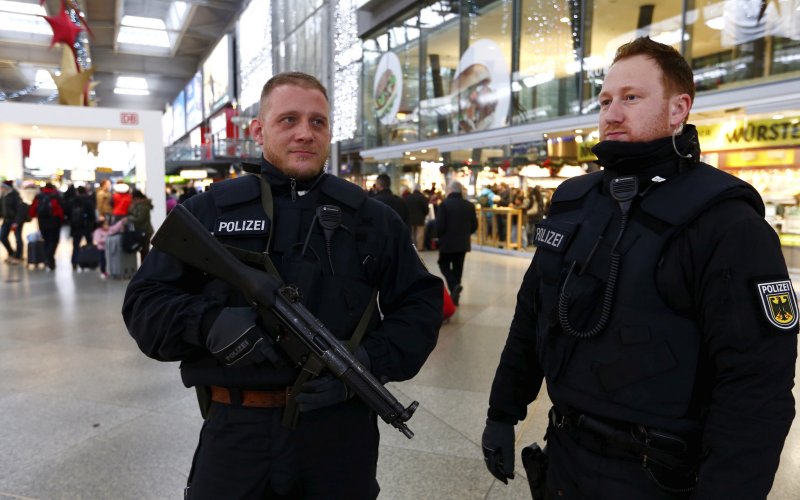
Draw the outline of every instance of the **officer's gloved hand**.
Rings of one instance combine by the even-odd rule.
[[[354,396],[354,394],[345,383],[335,377],[331,373],[327,373],[303,384],[299,393],[296,395],[295,400],[301,412],[311,411],[340,403]],[[363,346],[359,346],[355,353],[355,357],[368,371],[370,368],[370,360]]]
[[[212,325],[206,339],[206,346],[213,355],[227,366],[244,366],[258,363],[266,359],[275,364],[279,363],[280,359],[273,342],[258,324],[258,312],[251,307],[225,307]]]
[[[508,479],[514,479],[514,465],[515,443],[514,425],[495,421],[487,419],[482,438],[482,448],[487,468],[494,477],[506,484]]]

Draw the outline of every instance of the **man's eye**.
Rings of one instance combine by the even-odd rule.
[[[625,98],[626,101],[633,101],[639,98],[635,95],[626,95]]]
[[[293,123],[296,121],[294,117],[287,116],[282,119],[283,122],[288,123]]]
[[[610,106],[611,101],[610,99],[602,99],[598,102],[600,102],[601,107],[607,107],[609,104]]]
[[[315,119],[311,121],[315,126],[322,127],[324,127],[326,124],[325,120],[319,119]]]

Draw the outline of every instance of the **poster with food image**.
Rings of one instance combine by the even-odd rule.
[[[453,129],[463,133],[505,126],[510,104],[510,77],[508,65],[499,44],[487,39],[482,39],[473,43],[465,52],[459,62],[452,85],[454,111],[452,117]]]
[[[395,53],[387,52],[380,59],[375,73],[373,93],[376,115],[380,122],[386,125],[390,125],[397,122],[397,113],[399,109],[402,98],[403,80],[401,67],[399,59]]]

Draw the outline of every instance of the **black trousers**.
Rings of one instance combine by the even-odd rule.
[[[465,257],[466,252],[439,252],[438,265],[445,279],[449,291],[452,292],[455,286],[460,285],[462,277]]]
[[[283,408],[249,408],[213,403],[203,427],[189,480],[187,499],[217,499],[323,500],[374,500],[378,496],[379,488],[376,478],[379,438],[376,415],[357,399],[341,404],[302,414],[297,428],[293,430],[281,426]]]
[[[40,228],[40,230],[45,247],[45,265],[53,270],[55,267],[55,255],[60,239],[61,227],[49,228]]]
[[[9,236],[12,233],[11,228],[13,224],[13,220],[5,219],[0,227],[0,241],[7,251],[9,257],[14,257],[21,259],[23,250],[22,229],[23,224],[18,224],[16,228],[13,232],[15,236],[16,245],[16,249],[12,249],[10,245]]]
[[[71,259],[71,263],[75,266],[77,263],[78,252],[81,246],[83,240],[85,240],[87,245],[92,243],[92,229],[82,230],[76,231],[72,233],[73,243],[73,250]]]
[[[547,488],[550,499],[610,500],[629,499],[665,500],[688,499],[690,493],[668,492],[657,485],[656,480],[660,478],[665,483],[669,483],[658,470],[643,468],[641,461],[614,458],[594,453],[581,446],[564,430],[555,429],[551,426],[548,430],[547,445],[547,453],[549,460],[547,475]]]

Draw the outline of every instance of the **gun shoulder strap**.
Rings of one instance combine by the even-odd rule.
[[[304,383],[317,376],[323,367],[322,363],[317,357],[313,356],[304,364],[303,368],[295,381],[289,391],[283,416],[282,425],[288,428],[295,428],[299,415],[299,410],[295,400],[295,396]],[[378,289],[377,285],[373,290],[369,301],[363,313],[350,338],[345,344],[349,351],[354,353],[366,333],[369,324],[377,303]]]

